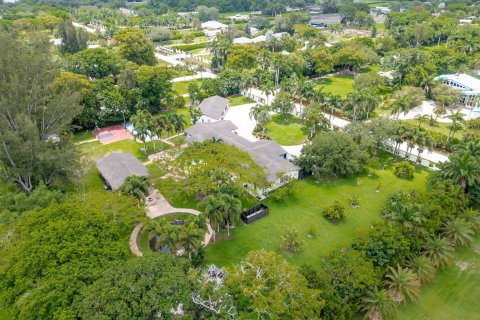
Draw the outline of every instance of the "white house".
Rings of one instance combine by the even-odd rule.
[[[202,115],[199,120],[199,122],[206,123],[214,122],[218,121],[223,120],[228,111],[229,100],[219,96],[213,96],[203,100],[200,104],[199,107],[202,113]]]
[[[440,75],[433,80],[440,80],[444,83],[452,87],[463,91],[464,96],[462,99],[461,103],[464,103],[466,107],[476,111],[480,111],[480,80],[476,78],[466,74],[449,74],[445,75]]]
[[[228,26],[225,24],[221,23],[217,21],[208,21],[201,24],[202,29],[207,30],[226,30]]]

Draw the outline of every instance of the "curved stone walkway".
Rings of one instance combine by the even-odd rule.
[[[140,232],[143,227],[143,225],[144,224],[140,223],[136,225],[130,237],[129,243],[132,253],[136,256],[143,256],[143,254],[139,248],[138,247],[137,239]]]
[[[146,213],[147,217],[153,219],[158,217],[165,216],[176,213],[187,213],[195,215],[199,215],[202,213],[199,211],[194,209],[184,208],[177,208],[173,207],[163,195],[156,189],[152,189],[152,190],[147,198],[147,204]],[[130,237],[130,241],[129,242],[132,253],[137,256],[142,256],[143,254],[138,247],[137,240],[139,234],[143,226],[141,223],[136,225]],[[207,231],[204,238],[203,245],[206,246],[210,241],[213,235],[213,231],[210,225],[211,224],[207,224]]]

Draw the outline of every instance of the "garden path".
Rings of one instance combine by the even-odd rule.
[[[144,225],[140,223],[136,225],[130,237],[129,244],[130,248],[132,252],[135,256],[143,256],[143,254],[138,247],[137,240],[139,234],[143,226]]]
[[[172,83],[179,82],[183,82],[190,81],[198,79],[215,78],[217,78],[218,77],[214,74],[210,72],[205,71],[200,73],[200,72],[193,75],[178,77],[171,80],[169,81]]]

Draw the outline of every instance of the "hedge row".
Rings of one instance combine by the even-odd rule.
[[[188,51],[196,49],[205,48],[206,48],[206,43],[196,43],[192,44],[189,44],[172,46],[169,48],[174,49],[176,49],[184,51]]]

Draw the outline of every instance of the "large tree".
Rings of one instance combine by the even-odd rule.
[[[126,244],[134,221],[142,216],[141,210],[137,208],[133,200],[120,194],[109,194],[98,192],[69,198],[61,204],[52,204],[43,210],[26,212],[14,227],[14,232],[10,242],[1,252],[3,264],[0,274],[0,298],[13,312],[17,319],[74,319],[74,301],[82,288],[89,285],[99,277],[103,269],[107,268],[112,262],[125,260],[130,254]]]
[[[366,159],[366,154],[352,138],[347,133],[333,132],[327,132],[316,136],[310,145],[303,146],[300,157],[295,161],[301,168],[307,172],[314,174],[317,178],[325,176],[337,175],[344,176],[348,176],[359,173],[363,170]]]
[[[145,34],[141,29],[126,27],[128,28],[119,29],[115,34],[115,38],[120,44],[120,53],[124,58],[128,60],[136,63],[140,65],[152,65],[156,64],[155,52],[155,48],[153,43]]]
[[[320,313],[323,303],[320,297],[320,291],[308,288],[306,279],[300,274],[296,268],[286,262],[283,257],[272,252],[260,251],[251,251],[242,261],[239,266],[229,269],[226,282],[235,299],[239,313],[244,319],[261,318],[265,317],[283,319],[310,319],[319,318]]]
[[[163,318],[173,318],[188,312],[192,288],[186,274],[191,264],[186,259],[176,258],[171,254],[163,253],[152,253],[140,258],[133,258],[125,263],[118,264],[103,273],[99,279],[83,291],[78,300],[78,315],[80,319],[155,319],[161,314]]]
[[[49,184],[60,176],[66,177],[71,176],[77,158],[74,151],[73,146],[63,134],[69,130],[73,118],[81,112],[80,99],[80,94],[73,88],[56,80],[59,74],[54,68],[48,39],[40,35],[29,37],[26,41],[13,39],[10,35],[0,32],[0,45],[2,49],[0,53],[0,121],[0,162],[3,175],[14,181],[29,193],[41,181]]]

